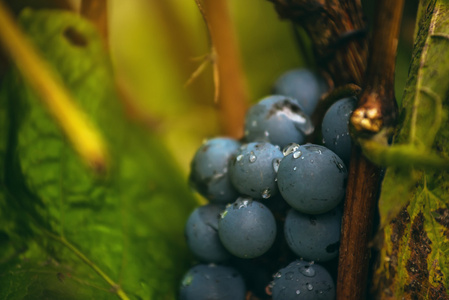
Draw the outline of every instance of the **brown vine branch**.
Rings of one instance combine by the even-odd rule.
[[[403,4],[403,0],[397,1],[382,0],[379,4],[374,28],[368,72],[365,79],[365,72],[368,52],[367,33],[360,1],[356,0],[268,0],[274,3],[280,16],[289,19],[305,28],[312,40],[317,63],[332,76],[337,87],[352,83],[363,86],[364,90],[360,99],[358,107],[352,121],[360,136],[371,137],[374,133],[386,140],[391,132],[396,115],[393,87],[394,71],[398,32]],[[366,291],[370,254],[369,243],[372,236],[372,224],[377,202],[377,197],[380,181],[380,169],[365,158],[357,145],[353,147],[349,173],[342,229],[337,285],[337,300],[347,299],[351,300],[366,299]]]
[[[303,27],[309,35],[312,41],[316,60],[319,67],[325,70],[330,74],[334,81],[336,86],[352,83],[362,86],[366,62],[368,46],[366,36],[366,25],[364,20],[360,0],[348,0],[344,1],[332,0],[292,0],[288,1],[280,0],[268,0],[275,4],[275,8],[281,17],[291,19],[294,23]]]
[[[337,286],[337,300],[351,300],[366,299],[366,291],[371,251],[368,245],[373,235],[373,220],[376,209],[378,193],[380,182],[380,169],[369,161],[363,156],[359,147],[353,147],[342,226]],[[394,96],[394,74],[398,35],[404,1],[400,0],[396,1],[382,0],[378,3],[373,36],[370,49],[370,56],[364,88],[357,107],[351,118],[351,124],[355,130],[356,138],[367,134],[380,136],[386,140],[392,132],[396,115],[396,104]]]

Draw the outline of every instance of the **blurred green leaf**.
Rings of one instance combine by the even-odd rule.
[[[16,251],[0,257],[0,299],[83,299],[109,299],[122,288],[127,297],[142,299],[175,299],[179,280],[188,265],[189,257],[183,237],[184,223],[195,202],[171,155],[158,138],[127,120],[116,94],[108,58],[95,31],[88,22],[69,12],[24,10],[20,18],[24,30],[59,74],[82,108],[105,136],[110,150],[112,167],[109,173],[100,178],[89,172],[65,139],[63,135],[31,90],[13,73],[3,86],[2,114],[7,100],[11,120],[6,153],[0,152],[5,163],[4,180],[7,196],[0,199],[2,205],[1,218],[5,217],[11,226],[5,226],[4,233],[8,246]],[[13,286],[29,286],[26,293]]]
[[[410,167],[390,168],[386,171],[379,205],[384,242],[382,246],[380,263],[375,274],[375,285],[381,299],[438,299],[449,292],[449,170],[421,170]],[[415,47],[408,80],[403,97],[399,132],[395,138],[394,144],[408,145],[417,149],[430,149],[445,157],[449,157],[449,126],[448,128],[449,104],[447,78],[449,78],[449,56],[440,54],[447,52],[449,37],[449,6],[447,1],[426,0],[420,2],[418,30],[415,39]]]

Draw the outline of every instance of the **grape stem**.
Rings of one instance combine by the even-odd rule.
[[[206,1],[201,5],[199,1],[195,0],[202,14],[208,28],[212,51],[214,58],[214,78],[216,91],[218,114],[221,130],[224,135],[240,139],[243,135],[244,119],[248,104],[248,94],[239,55],[238,44],[232,29],[232,21],[229,12],[228,1],[224,0]]]
[[[380,168],[366,159],[359,146],[353,146],[353,150],[350,165],[343,218],[337,284],[337,300],[350,300],[366,299],[366,291],[371,250],[368,246],[373,236],[373,221],[376,209],[380,180]],[[399,30],[404,2],[403,0],[392,1],[386,0],[380,0],[377,4],[377,9],[373,35],[370,48],[370,54],[364,86],[358,105],[350,120],[355,138],[364,137],[377,138],[381,137],[385,142],[392,133],[397,110],[394,95],[394,78],[395,62]]]

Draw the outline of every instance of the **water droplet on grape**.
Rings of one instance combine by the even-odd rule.
[[[307,289],[310,291],[314,290],[313,289],[313,285],[309,283],[307,283]]]
[[[273,159],[272,163],[273,169],[275,172],[276,174],[278,171],[279,167],[281,160],[282,159],[276,158],[274,159]]]
[[[316,274],[315,270],[312,266],[308,265],[306,265],[304,266],[299,268],[300,273],[304,275],[305,276],[310,277],[314,277]]]
[[[300,290],[298,290],[300,289],[296,290],[296,294],[299,295],[300,294]]]
[[[255,120],[253,120],[251,124],[253,128],[254,127],[257,127],[257,121]]]
[[[292,280],[294,276],[294,272],[287,272],[285,275],[285,279],[288,280]]]
[[[264,133],[265,137],[269,137],[269,132],[268,131],[264,131]]]
[[[238,198],[234,204],[233,203],[234,208],[241,209],[239,208],[247,207],[252,201],[252,199],[250,198],[246,198],[240,197],[242,198]]]
[[[242,153],[240,156],[239,154],[236,158],[237,163],[238,162],[241,161],[241,160],[243,157]]]
[[[263,199],[267,199],[271,197],[271,192],[269,188],[265,189],[264,189],[261,195]]]
[[[255,162],[257,158],[254,153],[255,152],[251,151],[249,158],[250,163],[254,163]]]
[[[295,143],[291,143],[287,145],[286,145],[282,151],[284,156],[286,156],[292,153],[297,151],[299,149],[300,145]]]
[[[275,275],[274,273],[274,278],[281,278],[282,276],[283,275],[279,272],[278,271]]]
[[[302,154],[302,152],[298,150],[299,151],[297,151],[293,153],[293,156],[295,159],[300,157]]]
[[[293,169],[295,172],[297,169],[296,165]]]

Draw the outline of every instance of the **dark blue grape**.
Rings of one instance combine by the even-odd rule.
[[[260,202],[252,200],[248,198],[240,198],[235,202],[227,206],[226,210],[223,212],[219,221],[219,237],[226,249],[234,255],[241,258],[252,258],[257,257],[265,253],[272,245],[276,236],[276,224],[274,216],[268,208]]]
[[[264,98],[258,103],[250,108],[245,118],[245,134],[246,140],[250,142],[261,141],[265,141],[275,145],[282,147],[292,142],[301,144],[305,141],[305,137],[313,132],[313,125],[308,115],[304,113],[302,108],[294,99],[278,95],[273,95]]]
[[[333,152],[327,148],[319,145],[308,144],[299,147],[297,150],[290,153],[281,160],[278,171],[277,181],[280,192],[286,202],[294,208],[301,212],[309,214],[320,214],[328,211],[337,206],[344,196],[347,174],[347,170],[342,160]]]
[[[287,215],[284,227],[284,232],[287,243],[292,251],[300,257],[306,260],[313,261],[328,261],[338,256],[342,215],[340,209],[334,209],[326,213],[317,215],[310,215],[304,214],[292,209]]]
[[[185,234],[189,248],[198,259],[204,262],[213,263],[222,262],[230,258],[229,252],[225,249],[220,240],[218,234],[218,222],[220,215],[220,213],[224,211],[225,207],[224,205],[214,204],[210,204],[196,208],[193,212],[192,212],[187,221],[185,228]]]
[[[238,198],[238,193],[230,182],[228,175],[228,163],[231,156],[241,145],[238,141],[228,138],[215,138],[207,141],[198,149],[191,163],[191,171],[189,180],[197,191],[211,202],[224,204],[233,202]]]
[[[333,300],[335,297],[335,286],[332,278],[328,271],[323,267],[319,265],[300,260],[298,260],[291,263],[274,275],[274,279],[272,283],[272,300]]]
[[[277,168],[280,160],[283,156],[279,148],[269,143],[262,142],[260,143],[254,143],[244,144],[235,154],[229,165],[229,174],[232,184],[240,193],[251,197],[255,199],[268,198],[277,193],[277,186],[275,181]]]
[[[204,265],[200,264],[192,268],[184,275],[180,290],[180,300],[244,300],[246,292],[244,281],[240,274],[234,268],[217,265]]]
[[[275,83],[273,90],[274,94],[279,94],[295,98],[304,110],[304,112],[310,116],[312,115],[322,95],[328,90],[328,86],[323,78],[317,74],[307,69],[294,69],[282,74]]]
[[[325,115],[322,122],[322,128],[323,144],[334,152],[348,165],[350,160],[351,150],[351,138],[349,134],[349,129],[348,127],[351,114],[356,106],[356,98],[352,97],[342,99],[336,102],[331,106],[330,106]]]

